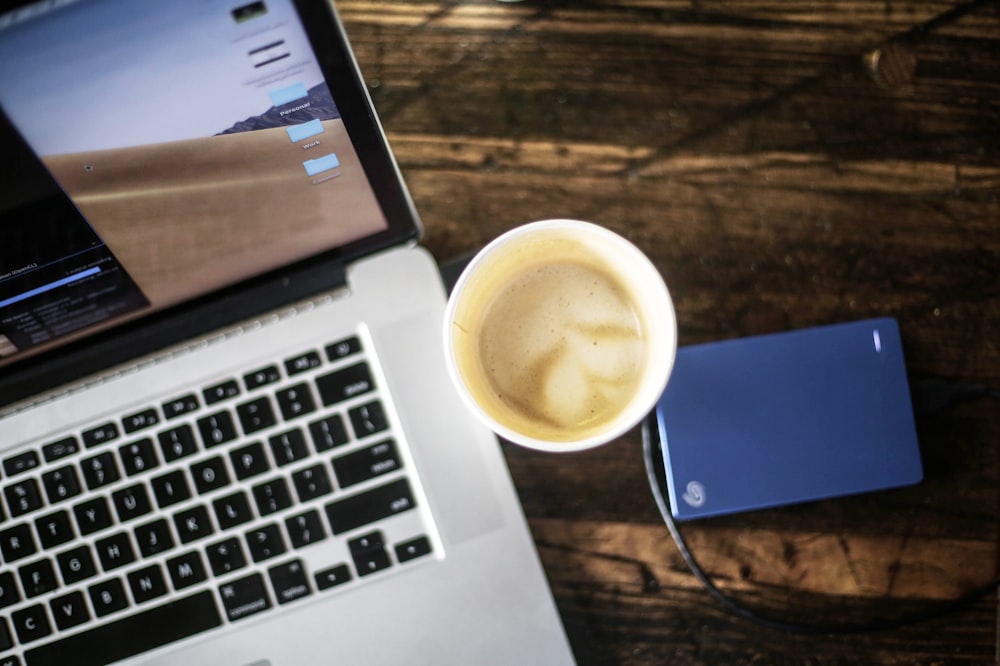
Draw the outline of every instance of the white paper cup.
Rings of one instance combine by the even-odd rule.
[[[474,257],[457,281],[447,304],[443,331],[448,373],[468,408],[493,431],[510,442],[548,452],[580,451],[611,441],[632,428],[651,411],[666,386],[676,355],[677,333],[675,314],[670,294],[657,269],[641,251],[623,237],[595,224],[572,220],[546,220],[517,227],[494,240]]]

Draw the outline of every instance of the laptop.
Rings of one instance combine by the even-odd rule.
[[[23,4],[0,15],[0,503],[0,665],[209,664],[280,666],[327,663],[563,664],[574,660],[496,438],[467,415],[447,379],[440,336],[446,293],[435,261],[417,245],[420,227],[332,5],[306,0],[50,0]]]
[[[923,470],[899,327],[895,318],[883,317],[687,346],[679,349],[671,378],[654,411],[661,455],[659,462],[672,515],[679,520],[696,519],[908,486],[921,482]]]

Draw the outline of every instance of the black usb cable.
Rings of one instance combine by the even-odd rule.
[[[694,575],[713,598],[735,614],[751,622],[774,629],[793,633],[818,635],[855,634],[893,629],[936,618],[969,606],[1000,587],[1000,575],[956,598],[941,602],[927,609],[895,617],[864,622],[830,623],[808,623],[775,617],[740,603],[720,590],[697,561],[680,531],[662,491],[666,484],[655,412],[643,422],[642,431],[645,462],[651,489],[662,517],[681,555]],[[915,413],[922,415],[939,413],[963,403],[989,397],[1000,400],[1000,391],[981,384],[971,384],[933,378],[911,381],[911,397]]]

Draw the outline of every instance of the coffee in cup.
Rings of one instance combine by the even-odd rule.
[[[510,441],[542,450],[565,451],[578,450],[610,441],[636,424],[653,406],[666,385],[676,350],[676,325],[671,298],[656,268],[635,246],[613,232],[591,223],[568,220],[550,220],[521,226],[496,239],[474,257],[457,282],[447,307],[444,336],[450,373],[467,405],[495,432]]]

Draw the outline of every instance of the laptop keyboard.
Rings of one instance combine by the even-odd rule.
[[[372,580],[434,554],[433,527],[417,508],[414,471],[405,462],[403,439],[393,420],[389,395],[375,380],[373,360],[360,335],[351,335],[320,348],[311,349],[210,382],[190,392],[88,426],[34,448],[8,453],[2,460],[4,514],[0,526],[0,666],[64,664],[106,664],[191,636]]]

